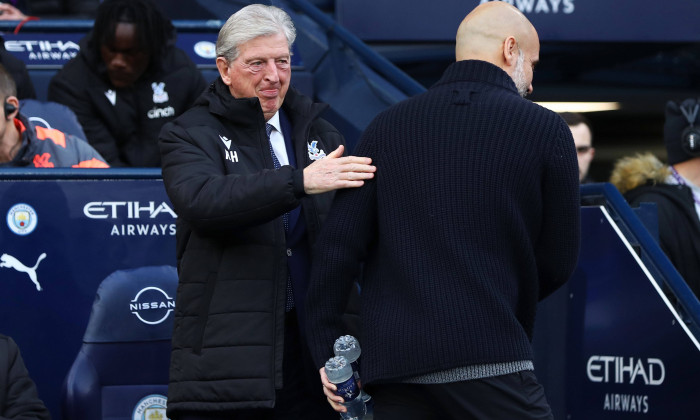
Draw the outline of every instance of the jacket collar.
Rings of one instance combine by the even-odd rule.
[[[485,61],[475,60],[462,60],[451,64],[445,71],[440,79],[435,85],[436,86],[443,84],[455,82],[473,82],[486,83],[509,90],[516,94],[518,94],[515,84],[510,76],[502,69],[495,65]]]
[[[30,164],[33,157],[34,151],[37,145],[36,136],[35,138],[33,126],[25,116],[18,112],[16,119],[21,124],[20,131],[20,143],[21,141],[20,149],[14,159],[8,164],[11,166],[26,166]]]
[[[218,115],[238,125],[259,127],[260,125],[264,126],[264,116],[258,98],[236,98],[232,96],[228,87],[219,76],[196,101],[194,105],[206,106],[212,114]],[[298,121],[303,119],[307,120],[315,118],[329,106],[325,104],[316,103],[290,86],[285,97],[282,107],[285,111],[294,127]]]

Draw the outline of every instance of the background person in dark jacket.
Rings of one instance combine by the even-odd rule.
[[[251,4],[232,15],[221,29],[216,48],[220,76],[186,113],[164,127],[160,137],[165,187],[178,215],[177,228],[177,254],[179,279],[173,335],[167,410],[170,419],[338,419],[318,391],[321,384],[304,339],[304,304],[312,246],[331,203],[334,189],[360,186],[374,175],[370,158],[343,157],[343,137],[334,127],[318,116],[327,107],[313,102],[289,86],[291,77],[290,52],[296,31],[287,13],[275,7]]]
[[[691,98],[679,103],[672,101],[667,103],[665,111],[664,137],[667,153],[668,165],[663,165],[652,154],[647,154],[623,158],[616,163],[611,176],[611,181],[624,195],[631,206],[636,207],[642,202],[656,203],[658,211],[659,245],[689,286],[696,296],[700,298],[700,143],[696,143],[694,148],[684,144],[684,138],[691,126],[696,127],[696,142],[700,141],[700,99]]]
[[[0,334],[0,418],[5,419],[40,420],[50,420],[50,414],[44,403],[40,400],[35,386],[25,366],[18,347],[11,337]]]
[[[336,409],[342,410],[322,367],[331,352],[335,338],[346,333],[339,319],[353,281],[364,261],[361,286],[361,379],[375,402],[375,419],[429,420],[434,419],[552,419],[551,411],[533,371],[531,342],[537,303],[568,281],[576,265],[579,247],[579,186],[576,155],[571,132],[560,116],[520,97],[532,91],[533,67],[539,59],[539,41],[535,29],[521,12],[504,1],[479,4],[464,20],[457,31],[456,58],[436,84],[425,93],[399,103],[378,115],[363,133],[357,152],[372,158],[378,176],[359,189],[339,191],[318,242],[307,299],[307,317],[311,351],[324,381],[324,391]]]
[[[206,81],[186,53],[174,46],[175,31],[171,23],[147,0],[107,0],[100,4],[93,31],[80,43],[81,51],[56,74],[49,84],[48,99],[66,105],[74,111],[84,130],[88,141],[112,166],[153,167],[160,166],[160,155],[157,144],[158,134],[163,125],[184,112],[205,89]]]

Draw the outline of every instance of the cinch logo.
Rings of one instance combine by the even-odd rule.
[[[663,384],[665,377],[665,367],[663,361],[657,358],[650,358],[644,359],[640,358],[596,355],[592,355],[588,360],[587,365],[587,375],[589,380],[593,382],[612,383],[620,384],[625,383],[634,384],[636,380],[641,380],[646,385],[652,385],[657,386]]]
[[[145,288],[138,292],[129,305],[130,311],[141,321],[150,325],[155,325],[163,322],[175,308],[175,304],[174,299],[168,296],[162,289],[152,286]]]
[[[156,207],[154,200],[147,203],[149,204],[144,206],[141,202],[123,201],[112,201],[108,202],[90,202],[85,205],[83,209],[84,215],[91,219],[116,219],[125,217],[128,219],[138,219],[146,216],[152,220],[162,213],[169,214],[173,219],[177,219],[177,215],[167,203],[162,202]]]
[[[38,217],[34,209],[28,204],[21,203],[13,206],[8,211],[6,219],[9,229],[15,234],[23,236],[30,234],[35,230],[38,222]]]
[[[148,111],[147,115],[149,119],[156,119],[160,118],[171,117],[175,115],[175,109],[171,106],[164,108],[157,108],[155,107]]]
[[[139,401],[134,409],[132,416],[132,420],[167,420],[166,413],[167,399],[165,396],[157,394],[153,394],[145,397]]]

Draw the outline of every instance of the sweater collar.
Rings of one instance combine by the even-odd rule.
[[[452,63],[445,71],[440,79],[435,85],[436,86],[443,84],[455,82],[478,82],[491,84],[505,89],[513,91],[513,93],[518,94],[515,84],[510,76],[502,69],[495,65],[485,61],[475,60],[463,60]]]

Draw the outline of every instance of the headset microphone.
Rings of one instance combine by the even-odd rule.
[[[10,116],[8,116],[17,110],[17,107],[14,105],[6,101],[4,104],[4,112],[5,118],[9,120],[10,118]]]

